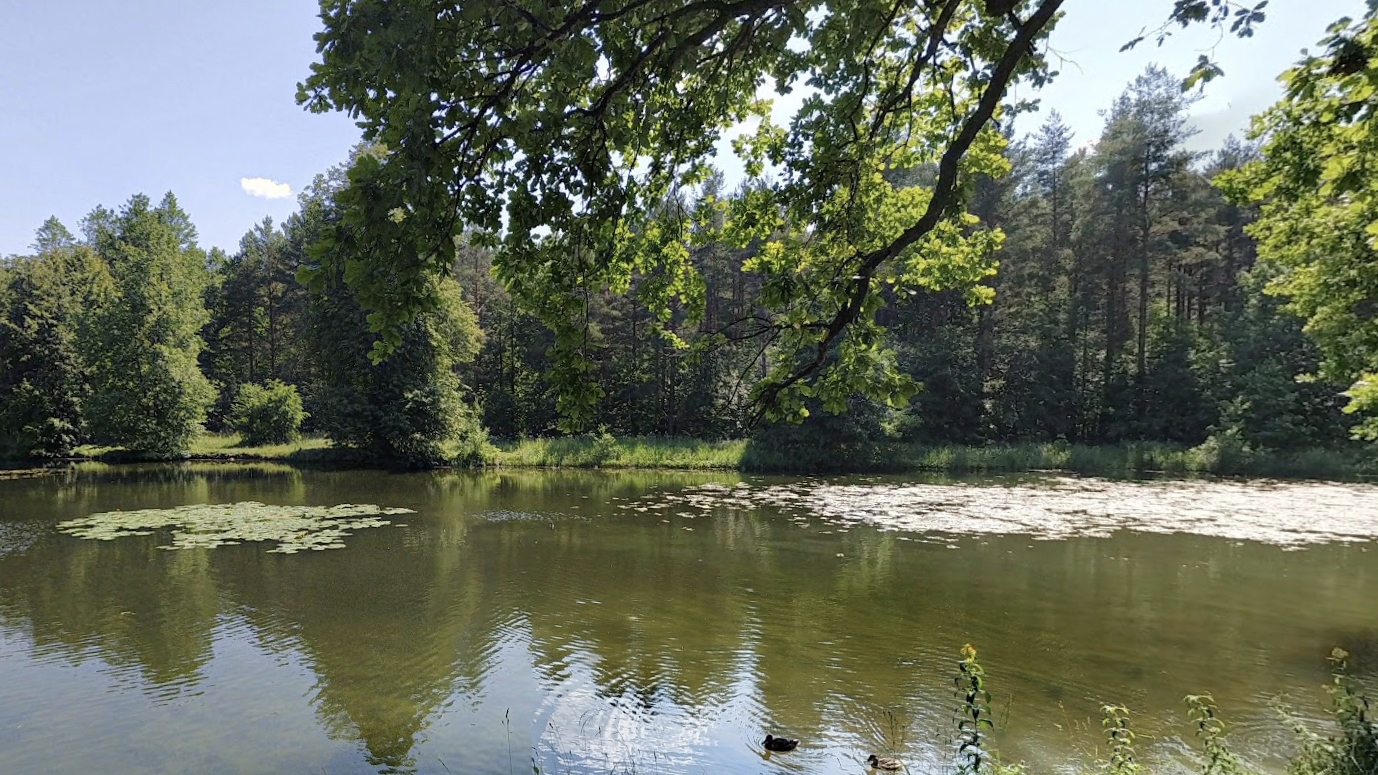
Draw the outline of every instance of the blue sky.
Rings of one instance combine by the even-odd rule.
[[[36,227],[53,214],[75,231],[80,218],[97,205],[117,206],[141,191],[156,199],[171,189],[198,227],[202,245],[235,249],[242,234],[266,215],[280,221],[296,207],[295,194],[318,173],[343,160],[359,133],[346,116],[309,114],[294,103],[295,87],[313,60],[318,5],[311,0],[133,0],[0,0],[0,146],[8,152],[0,191],[0,255],[28,252]],[[1167,16],[1169,0],[1067,0],[1067,15],[1051,44],[1065,59],[1061,78],[1037,97],[1061,112],[1083,142],[1094,139],[1103,123],[1099,114],[1150,61],[1184,72],[1202,51],[1213,47],[1228,76],[1211,84],[1195,111],[1201,132],[1194,144],[1210,148],[1279,96],[1275,76],[1317,40],[1335,17],[1362,14],[1363,0],[1272,0],[1266,22],[1251,41],[1220,40],[1205,28],[1178,33],[1161,49],[1148,40],[1132,53],[1116,53],[1122,43]],[[1020,130],[1036,127],[1037,117],[1022,120]]]
[[[8,150],[0,193],[0,255],[27,251],[36,228],[50,215],[57,215],[71,230],[95,205],[117,206],[139,191],[156,199],[171,189],[197,226],[202,245],[235,248],[241,235],[267,214],[279,221],[296,208],[296,193],[318,173],[343,160],[360,135],[351,120],[341,114],[313,115],[294,104],[295,89],[313,60],[318,6],[310,0],[130,0],[0,0],[0,146]],[[256,197],[243,192],[240,179],[260,177],[289,184],[293,194],[279,200]]]

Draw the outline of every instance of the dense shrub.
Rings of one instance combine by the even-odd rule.
[[[742,465],[745,469],[755,471],[788,471],[800,473],[835,473],[894,469],[903,466],[895,457],[884,424],[889,414],[885,406],[862,396],[854,396],[847,412],[841,414],[827,413],[815,399],[806,403],[810,413],[802,423],[778,422],[760,427],[750,440]]]
[[[300,426],[306,417],[301,398],[295,386],[271,379],[266,385],[250,383],[241,386],[233,403],[228,420],[231,427],[242,435],[241,443],[247,446],[290,443],[300,438]]]

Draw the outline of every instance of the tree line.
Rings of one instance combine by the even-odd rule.
[[[1321,353],[1282,299],[1266,292],[1280,269],[1258,259],[1255,243],[1245,230],[1257,213],[1227,199],[1211,181],[1258,158],[1257,147],[1232,139],[1211,155],[1188,151],[1190,97],[1167,71],[1151,67],[1110,107],[1101,136],[1086,148],[1072,149],[1071,131],[1054,112],[1036,133],[1008,145],[1009,174],[977,178],[969,197],[977,229],[1000,232],[1001,250],[982,256],[983,280],[954,287],[939,275],[930,284],[941,289],[889,292],[878,317],[899,376],[920,386],[905,405],[886,405],[852,393],[843,417],[831,417],[822,399],[809,400],[801,429],[782,423],[764,431],[782,442],[799,433],[820,438],[971,444],[1061,440],[1094,445],[1156,440],[1194,446],[1210,439],[1260,448],[1292,449],[1343,444],[1350,430],[1340,380],[1318,378]],[[624,292],[588,295],[584,345],[594,365],[585,399],[596,398],[591,423],[616,433],[740,437],[754,431],[750,386],[770,369],[773,341],[753,324],[765,315],[759,251],[689,237],[691,260],[703,279],[701,317],[681,311],[662,321]],[[549,435],[559,430],[559,400],[541,376],[552,369],[552,335],[491,281],[485,251],[465,245],[456,266],[488,338],[468,378],[480,398],[486,426],[502,436]],[[691,209],[691,220],[710,234],[725,194],[716,178],[691,197],[670,198],[663,207]],[[896,187],[930,185],[936,171],[922,167],[890,174]],[[728,197],[749,198],[754,184],[748,180]]]
[[[374,460],[421,465],[480,460],[487,434],[513,438],[601,428],[614,434],[760,438],[771,443],[897,440],[965,444],[1058,440],[1095,445],[1157,440],[1192,446],[1208,441],[1282,450],[1344,443],[1353,424],[1342,410],[1346,388],[1283,300],[1266,292],[1283,269],[1260,259],[1247,228],[1259,211],[1212,183],[1260,159],[1257,147],[1232,140],[1211,155],[1188,151],[1190,96],[1168,72],[1151,67],[1108,109],[1102,135],[1086,147],[1072,149],[1072,132],[1054,112],[1039,130],[1004,147],[1006,174],[973,176],[964,193],[969,209],[958,260],[945,260],[943,243],[909,267],[912,279],[883,288],[864,362],[824,373],[839,384],[803,388],[796,425],[762,423],[754,387],[798,349],[777,315],[791,275],[772,270],[773,244],[811,237],[783,214],[764,235],[730,235],[729,215],[770,186],[756,177],[729,188],[718,173],[693,190],[673,189],[627,239],[681,252],[693,274],[672,276],[651,265],[558,302],[575,326],[551,327],[538,292],[500,279],[498,248],[476,232],[457,239],[451,270],[443,278],[364,260],[370,244],[347,213],[372,201],[364,170],[388,154],[382,147],[361,148],[350,163],[317,178],[284,224],[265,219],[244,235],[235,253],[198,248],[195,229],[170,193],[157,205],[138,195],[117,210],[96,208],[74,234],[53,218],[39,228],[31,255],[10,259],[0,273],[0,450],[6,457],[61,457],[87,442],[158,456],[182,455],[200,430],[246,429],[243,406],[275,392],[297,398],[296,422]],[[405,325],[389,327],[382,360],[371,315],[355,287],[424,285],[425,308]],[[930,189],[940,172],[934,164],[917,164],[881,173],[898,197]],[[693,303],[646,304],[671,284]],[[863,396],[877,379],[893,381],[885,402]],[[855,341],[826,357],[854,357]]]
[[[247,395],[297,408],[271,440],[288,441],[300,422],[373,460],[418,465],[476,461],[480,434],[471,401],[459,381],[455,364],[473,357],[482,336],[453,279],[437,283],[440,302],[404,330],[395,355],[377,366],[367,358],[372,342],[366,315],[340,277],[325,278],[313,290],[297,278],[312,267],[311,250],[332,238],[336,196],[344,180],[340,170],[319,177],[301,199],[301,208],[280,227],[267,220],[247,232],[235,254],[198,248],[194,226],[170,193],[156,207],[145,195],[134,196],[117,211],[99,207],[82,220],[79,238],[53,218],[40,227],[31,255],[8,260],[0,281],[0,453],[9,458],[64,457],[85,443],[122,448],[141,456],[164,458],[184,455],[201,430],[248,430],[247,413],[234,411]]]

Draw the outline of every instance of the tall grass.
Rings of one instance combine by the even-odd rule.
[[[1213,439],[1193,448],[1157,443],[1087,446],[1062,442],[982,445],[925,445],[890,441],[836,444],[820,438],[782,448],[747,440],[712,441],[680,437],[615,437],[605,432],[568,437],[486,442],[475,448],[455,451],[456,465],[484,464],[513,467],[726,470],[786,474],[906,473],[919,472],[963,474],[1057,471],[1110,477],[1212,475],[1284,478],[1349,479],[1378,476],[1378,456],[1360,449],[1253,450],[1228,440]],[[242,446],[238,434],[206,434],[194,441],[188,457],[204,460],[272,460],[290,462],[362,462],[356,453],[334,446],[328,438],[313,436],[282,445]],[[132,458],[115,448],[82,447],[77,455],[116,462]]]
[[[934,472],[949,473],[1000,473],[1042,471],[1060,471],[1103,476],[1135,476],[1151,474],[1187,475],[1198,474],[1256,476],[1280,478],[1354,478],[1378,472],[1373,459],[1357,451],[1314,449],[1291,452],[1257,451],[1211,440],[1197,447],[1187,448],[1158,443],[1143,443],[1108,446],[1089,446],[1060,443],[1035,443],[976,446],[882,443],[858,453],[845,451],[830,455],[826,447],[811,455],[810,451],[766,449],[753,444],[741,464],[745,470],[787,473],[841,472],[874,473]]]
[[[291,443],[254,446],[241,446],[242,440],[240,434],[213,434],[207,433],[196,438],[192,443],[186,457],[195,460],[258,460],[300,462],[347,458],[345,451],[334,447],[330,439],[320,436],[305,436]],[[138,456],[118,447],[88,445],[75,449],[76,457],[96,459],[111,462],[118,462],[139,460]]]
[[[711,441],[683,438],[651,437],[616,438],[606,434],[590,434],[572,437],[528,439],[505,443],[498,442],[491,462],[501,466],[533,467],[683,469],[729,470],[740,468],[747,441]]]
[[[208,458],[289,459],[293,456],[315,451],[333,449],[333,444],[331,440],[322,436],[304,436],[295,441],[281,444],[243,445],[242,435],[235,433],[229,434],[206,434],[199,437],[194,441],[189,452],[192,458]]]
[[[1309,449],[1290,452],[1258,451],[1216,440],[1191,448],[1155,443],[1091,446],[1056,443],[1001,444],[980,446],[928,445],[894,442],[863,444],[831,444],[820,438],[814,445],[773,448],[755,441],[710,441],[672,437],[615,437],[604,433],[558,438],[539,438],[497,443],[489,463],[517,467],[727,469],[764,473],[797,474],[936,472],[957,474],[1059,471],[1103,476],[1178,475],[1231,475],[1282,478],[1353,478],[1378,473],[1378,466],[1371,457],[1354,450]]]

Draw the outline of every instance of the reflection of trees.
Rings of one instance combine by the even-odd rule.
[[[926,677],[896,658],[869,661],[863,656],[887,640],[899,655],[913,649],[913,629],[889,626],[897,612],[912,623],[926,620],[922,578],[895,580],[889,570],[894,538],[868,531],[847,539],[845,558],[836,558],[838,546],[830,538],[791,547],[790,525],[775,517],[727,511],[690,520],[655,511],[623,512],[593,524],[572,520],[552,524],[506,523],[470,531],[476,553],[507,569],[520,568],[521,585],[503,585],[504,602],[529,617],[538,669],[553,683],[562,680],[570,662],[586,662],[600,691],[607,698],[653,706],[662,700],[693,708],[723,706],[738,690],[755,693],[769,723],[814,738],[826,727],[855,725],[858,735],[872,734],[873,718],[888,709],[903,714],[910,698],[933,690]],[[838,708],[846,706],[847,717],[837,718]]]
[[[500,564],[521,568],[522,586],[506,585],[504,604],[523,612],[530,624],[533,650],[541,656],[536,666],[553,682],[562,677],[553,668],[579,658],[587,662],[602,693],[609,698],[627,697],[648,707],[664,699],[688,706],[717,702],[730,687],[742,661],[745,634],[751,613],[742,589],[751,585],[740,571],[744,564],[702,562],[701,545],[715,541],[707,531],[700,537],[656,520],[656,527],[604,536],[590,523],[567,521],[547,527],[523,523],[504,524],[486,532],[481,541]]]
[[[375,531],[350,538],[351,550],[321,553],[302,558],[240,552],[227,554],[221,573],[230,583],[232,594],[269,648],[301,651],[318,677],[316,707],[332,737],[363,740],[372,764],[405,769],[413,764],[409,754],[429,716],[458,693],[476,695],[492,663],[496,640],[491,612],[483,603],[486,581],[456,548],[456,525],[447,525],[433,532],[407,528]]]
[[[209,570],[209,552],[200,549],[172,552],[157,550],[147,541],[79,542],[75,539],[56,538],[41,542],[28,551],[0,559],[0,617],[10,626],[27,626],[37,650],[64,652],[73,663],[80,664],[91,654],[115,666],[139,668],[146,686],[155,692],[199,681],[199,672],[211,656],[212,633],[220,607],[217,589]]]
[[[198,463],[131,465],[111,465],[99,463],[82,463],[54,471],[50,475],[19,481],[0,480],[0,499],[8,515],[23,519],[50,521],[117,509],[159,508],[198,503],[272,499],[291,501],[303,493],[302,472],[289,466],[270,463],[234,465]]]
[[[1188,691],[1211,690],[1223,708],[1253,706],[1255,693],[1317,682],[1336,632],[1371,639],[1372,563],[1355,547],[1318,547],[1298,553],[1189,536],[1121,535],[1113,539],[1040,542],[1017,536],[963,540],[959,551],[864,527],[801,529],[776,513],[723,510],[686,517],[681,509],[613,509],[652,490],[705,480],[694,475],[504,472],[382,476],[357,472],[311,472],[265,478],[165,479],[150,485],[135,501],[367,502],[418,509],[399,526],[355,533],[347,550],[281,557],[251,545],[173,552],[155,550],[151,538],[92,543],[51,535],[0,558],[0,625],[32,631],[36,648],[79,663],[93,654],[115,665],[137,666],[141,681],[154,691],[195,681],[209,657],[218,615],[241,614],[268,650],[300,653],[319,679],[314,703],[329,734],[363,742],[373,763],[393,768],[411,767],[418,738],[455,694],[479,703],[505,643],[526,645],[538,676],[553,689],[577,672],[593,683],[601,699],[641,719],[688,707],[707,714],[746,694],[762,724],[791,734],[882,751],[922,742],[950,723],[951,669],[962,642],[978,645],[998,698],[1013,698],[1008,734],[1038,739],[1043,710],[1062,702],[1073,719],[1085,718],[1104,700],[1179,715],[1180,696]],[[135,481],[110,481],[83,491],[92,508],[128,507]],[[1161,716],[1135,719],[1151,734]]]

